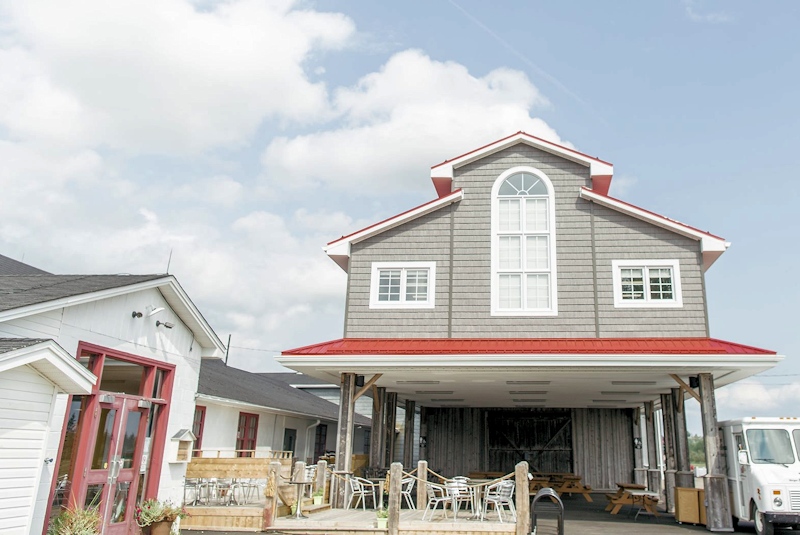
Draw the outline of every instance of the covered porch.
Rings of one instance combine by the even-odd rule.
[[[714,389],[772,368],[782,357],[770,351],[709,338],[632,338],[624,339],[343,339],[284,352],[278,361],[289,368],[341,385],[336,471],[344,475],[351,472],[353,402],[368,392],[373,396],[373,429],[369,467],[383,470],[394,460],[390,446],[395,431],[395,406],[406,406],[404,448],[400,459],[406,467],[419,457],[447,478],[477,472],[506,472],[524,460],[533,472],[573,473],[595,491],[611,491],[621,482],[644,485],[648,492],[657,493],[666,511],[674,511],[674,487],[695,487],[689,464],[685,404],[687,396],[698,401],[702,418],[708,473],[705,479],[709,531],[732,531],[723,454],[718,441]],[[344,507],[346,497],[343,489],[331,498],[334,507]],[[418,435],[412,417],[419,408]],[[355,386],[362,375],[364,386]]]

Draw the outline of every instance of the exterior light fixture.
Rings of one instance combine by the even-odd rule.
[[[143,312],[133,311],[131,315],[133,319],[134,318],[140,318],[143,316]]]
[[[168,329],[172,329],[174,326],[174,324],[169,322],[166,322],[156,321],[156,327],[163,326]]]

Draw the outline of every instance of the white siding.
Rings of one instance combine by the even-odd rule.
[[[43,469],[43,462],[56,393],[54,385],[26,365],[0,373],[0,534],[24,534],[42,530],[41,518],[37,526],[32,524],[34,505]]]
[[[183,324],[157,289],[150,289],[38,314],[6,322],[0,323],[0,336],[17,337],[52,338],[70,354],[75,355],[79,342],[85,342],[150,359],[175,365],[176,369],[166,440],[182,429],[191,429],[194,411],[194,401],[200,369],[201,349],[190,330]],[[182,487],[186,463],[173,463],[165,454],[159,485],[159,498],[172,500],[178,502],[182,499]],[[163,311],[151,317],[133,318],[131,314],[134,310],[145,313],[148,306],[155,308],[164,307]],[[51,427],[60,431],[63,420],[63,412],[51,419]],[[174,323],[173,330],[155,326],[156,320]],[[40,488],[49,494],[50,480]],[[45,500],[47,496],[39,496],[38,500]],[[43,444],[38,451],[45,451]]]

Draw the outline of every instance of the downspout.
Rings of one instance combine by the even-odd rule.
[[[307,458],[308,460],[309,438],[309,431],[313,428],[317,426],[321,423],[321,420],[317,419],[316,422],[308,426],[306,430],[305,443],[304,458],[304,462]]]

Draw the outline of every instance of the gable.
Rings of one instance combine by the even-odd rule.
[[[177,281],[173,275],[42,275],[0,276],[0,324],[52,311],[100,301],[111,298],[153,289],[159,292],[181,321],[192,333],[201,346],[203,356],[221,356],[225,349],[219,338]]]

